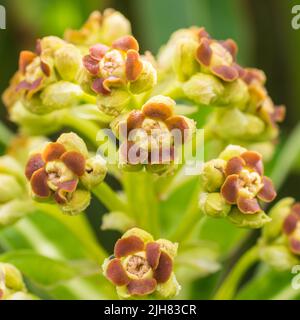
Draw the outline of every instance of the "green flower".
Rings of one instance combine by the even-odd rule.
[[[89,158],[88,151],[83,140],[73,133],[61,135],[56,142],[47,144],[41,153],[33,153],[28,160],[25,171],[26,176],[30,184],[33,196],[37,200],[53,200],[60,205],[62,211],[68,214],[73,215],[80,213],[89,205],[91,197],[89,190],[102,182],[106,174],[106,167],[104,162],[98,158]]]
[[[163,239],[155,241],[149,233],[137,228],[133,228],[126,232],[116,243],[114,249],[114,255],[104,261],[103,268],[103,272],[106,278],[110,281],[117,287],[117,292],[121,299],[135,299],[142,298],[146,296],[166,299],[174,297],[180,292],[180,287],[173,272],[173,261],[177,254],[177,245],[167,240]]]

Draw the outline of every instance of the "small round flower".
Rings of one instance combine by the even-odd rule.
[[[264,169],[262,157],[259,153],[252,151],[248,151],[243,147],[229,145],[220,155],[218,159],[211,160],[204,165],[202,176],[204,191],[200,196],[200,206],[204,213],[213,216],[226,217],[233,223],[239,226],[258,228],[271,220],[265,214],[259,202],[270,202],[274,200],[276,196],[276,192],[270,178],[264,176]],[[214,207],[212,199],[217,199]]]
[[[171,298],[179,293],[180,287],[173,272],[174,259],[177,253],[177,245],[167,240],[162,239],[155,241],[149,233],[137,228],[133,228],[126,232],[116,243],[114,249],[114,255],[104,261],[103,270],[105,277],[113,283],[117,288],[117,292],[120,297],[125,299],[132,298],[138,298],[150,295],[163,298]]]
[[[83,94],[79,85],[75,84],[75,79],[81,66],[81,61],[82,57],[79,49],[59,38],[51,36],[38,40],[35,52],[27,51],[21,51],[19,59],[19,70],[12,79],[9,87],[4,94],[3,101],[9,110],[20,99],[24,106],[31,112],[35,114],[46,114],[59,109],[67,108],[75,104],[79,101]]]
[[[65,32],[64,37],[65,40],[76,45],[85,46],[90,46],[95,44],[101,42],[107,45],[111,45],[113,41],[123,36],[131,34],[131,26],[129,21],[119,12],[112,9],[105,9],[102,15],[98,10],[93,12],[80,30],[73,30],[69,29]]]
[[[31,189],[34,196],[38,199],[47,199],[52,198],[56,203],[60,205],[63,211],[70,214],[75,214],[80,212],[88,206],[90,201],[90,193],[86,190],[95,186],[103,181],[106,173],[106,168],[104,163],[99,164],[94,158],[88,158],[88,152],[85,144],[83,140],[73,133],[61,135],[57,142],[47,144],[42,153],[36,153],[32,154],[27,163],[25,171],[25,175],[30,182]]]
[[[159,173],[163,173],[167,171],[169,167],[173,164],[176,157],[176,149],[181,146],[192,137],[195,127],[195,123],[186,117],[174,114],[175,101],[165,96],[155,96],[146,102],[143,106],[141,110],[134,110],[111,123],[116,135],[121,141],[120,151],[119,151],[121,163],[126,165],[133,166],[139,170],[145,164],[148,171]]]
[[[138,43],[134,37],[130,36],[124,36],[114,41],[110,47],[100,43],[90,47],[89,52],[83,59],[83,64],[86,71],[81,77],[81,84],[83,89],[89,93],[97,94],[98,98],[97,104],[102,111],[108,114],[115,115],[119,114],[130,102],[131,94],[139,94],[147,91],[153,88],[156,83],[156,71],[152,65],[147,59],[140,56]]]

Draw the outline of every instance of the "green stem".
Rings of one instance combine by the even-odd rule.
[[[1,122],[0,123],[0,144],[1,142],[4,146],[8,146],[13,137],[13,133]]]
[[[194,229],[197,225],[202,216],[202,214],[199,208],[199,195],[201,191],[201,185],[199,181],[198,180],[190,201],[184,214],[182,215],[180,223],[179,222],[177,228],[169,238],[172,241],[180,242],[188,238],[190,234]]]
[[[116,211],[127,212],[127,206],[125,202],[119,197],[115,191],[111,189],[109,185],[104,182],[100,184],[92,190],[92,192],[103,204],[108,210],[112,211]]]
[[[146,172],[126,172],[123,179],[124,183],[124,187],[127,197],[129,205],[129,212],[136,222],[138,226],[150,232],[153,236],[158,237],[160,234],[160,225],[158,207],[158,200],[155,191],[154,176]]]
[[[276,161],[274,165],[270,176],[272,179],[277,189],[279,189],[282,185],[289,172],[292,168],[294,164],[300,153],[300,122],[293,130],[280,152],[280,154]]]
[[[236,264],[233,269],[221,285],[214,297],[214,300],[229,300],[233,299],[238,288],[238,286],[243,276],[248,269],[259,259],[258,252],[258,247],[254,246],[249,250],[240,258]]]

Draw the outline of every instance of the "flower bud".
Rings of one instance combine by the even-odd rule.
[[[2,205],[0,205],[0,228],[8,226],[13,224],[19,220],[21,218],[25,216],[33,211],[33,206],[31,201],[29,200],[22,199],[22,200],[15,199],[15,200],[10,201]]]
[[[83,92],[79,86],[69,82],[63,81],[59,81],[55,83],[46,87],[41,94],[41,100],[43,105],[41,107],[45,110],[54,110],[68,108],[78,104],[79,101],[83,94]],[[34,111],[37,113],[37,110]]]
[[[281,200],[270,210],[269,215],[272,220],[272,223],[266,225],[263,229],[262,233],[262,237],[267,241],[271,241],[275,239],[282,234],[282,230],[284,221],[290,213],[292,207],[295,202],[296,201],[292,198],[285,198]]]
[[[85,167],[85,172],[84,174],[80,179],[84,186],[89,190],[90,190],[101,183],[104,179],[106,175],[107,171],[106,162],[101,156],[96,156],[91,158],[87,159]]]
[[[117,292],[120,297],[126,299],[130,298],[135,299],[143,298],[147,296],[154,297],[172,298],[179,293],[180,287],[177,282],[173,270],[174,257],[176,257],[177,245],[162,239],[154,241],[152,236],[148,233],[138,228],[134,228],[126,232],[116,243],[114,249],[114,255],[110,258],[106,259],[103,264],[103,272],[105,276],[111,283],[117,287]]]
[[[0,205],[23,195],[25,191],[23,187],[17,179],[16,177],[9,175],[0,173]]]
[[[58,137],[57,142],[63,145],[67,151],[76,151],[80,153],[86,157],[89,155],[88,150],[85,143],[83,139],[81,138],[76,134],[72,132],[68,132],[70,133],[65,133],[61,134],[59,138]]]
[[[115,230],[119,231],[123,233],[134,226],[136,224],[135,223],[132,219],[128,217],[128,215],[122,212],[111,212],[106,214],[102,217],[102,221],[101,230]]]
[[[173,67],[176,74],[178,78],[178,80],[183,82],[187,80],[198,71],[200,70],[199,65],[195,59],[195,55],[197,50],[198,44],[195,40],[185,38],[178,41],[176,46],[173,63]]]
[[[55,52],[55,56],[54,60],[55,66],[59,74],[63,80],[68,81],[74,81],[79,70],[82,64],[82,58],[80,50],[74,46],[70,44],[67,44]]]
[[[22,291],[26,290],[25,285],[23,281],[23,278],[19,270],[12,265],[7,263],[0,263],[0,280],[4,281],[5,288],[14,291]]]
[[[228,145],[224,151],[219,155],[219,158],[224,160],[227,161],[234,157],[239,156],[243,153],[247,151],[248,150],[240,146],[236,145]]]
[[[215,76],[199,73],[192,77],[186,82],[183,85],[183,89],[184,93],[187,97],[189,99],[198,104],[203,105],[210,105],[214,104],[223,93],[224,87],[221,82]]]
[[[225,180],[224,171],[226,165],[226,161],[221,159],[214,159],[204,164],[202,175],[201,175],[203,183],[203,187],[206,191],[211,192],[213,192],[219,190]]]
[[[227,216],[231,209],[231,207],[225,200],[221,195],[220,193],[202,193],[200,196],[199,205],[202,212],[206,215],[215,218],[222,218]]]
[[[247,215],[243,213],[239,210],[237,208],[233,208],[230,212],[227,217],[228,217],[229,221],[238,227],[245,228],[257,229],[262,227],[268,223],[272,220],[264,211],[260,211],[256,213]]]
[[[299,264],[299,259],[298,259],[293,255],[291,253],[286,246],[282,245],[273,245],[269,246],[264,246],[260,247],[259,256],[260,254],[260,259],[275,269],[282,272],[291,270],[291,268],[295,265]]]
[[[61,206],[61,210],[66,214],[73,216],[83,212],[90,204],[91,198],[91,193],[85,190],[77,189],[73,194],[71,200],[70,200]]]
[[[16,292],[7,296],[6,300],[23,300],[21,301],[26,300],[39,300],[38,297],[35,296],[26,292],[24,292],[18,291],[20,292]]]

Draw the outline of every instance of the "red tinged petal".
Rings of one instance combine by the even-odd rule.
[[[31,178],[30,182],[33,193],[39,197],[44,198],[49,197],[50,195],[50,190],[47,183],[48,176],[44,168],[40,168],[40,169],[34,172]]]
[[[32,83],[30,83],[25,80],[21,81],[16,87],[16,92],[18,92],[22,90],[35,92],[38,91],[38,90],[42,83],[43,78],[39,78]]]
[[[94,80],[91,87],[94,92],[98,94],[108,95],[111,92],[110,89],[105,88],[104,85],[104,79],[102,78],[98,78]]]
[[[240,157],[245,160],[247,168],[248,167],[254,170],[259,174],[262,176],[264,171],[262,159],[262,156],[258,153],[254,151],[247,151],[243,153]]]
[[[233,66],[237,71],[238,73],[240,78],[243,78],[244,77],[246,73],[245,69],[240,66],[239,64],[235,63],[234,62]]]
[[[286,114],[286,107],[284,106],[278,106],[276,107],[275,107],[274,111],[271,116],[273,122],[278,123],[280,123],[284,121]]]
[[[300,203],[295,203],[297,204],[294,204],[292,208],[292,212],[296,214],[299,218],[300,220]]]
[[[134,81],[138,79],[143,70],[143,64],[141,60],[138,52],[134,50],[129,50],[127,53],[126,64],[125,69],[126,67],[126,76],[129,81]]]
[[[153,293],[155,291],[157,284],[156,280],[154,279],[140,279],[136,280],[131,280],[127,286],[128,292],[128,293],[132,295],[141,296]]]
[[[292,236],[289,240],[290,246],[291,251],[295,254],[298,255],[300,255],[300,240],[297,239],[293,237]]]
[[[266,80],[265,74],[260,70],[252,68],[247,68],[246,70],[245,68],[245,73],[243,77],[242,78],[245,83],[249,85],[253,82],[256,81],[260,83],[260,84],[264,84]]]
[[[234,174],[227,177],[221,189],[221,193],[225,200],[230,204],[236,204],[238,196],[239,188],[239,176]]]
[[[200,27],[202,28],[199,28],[198,33],[198,37],[199,41],[203,38],[210,38],[210,36],[208,32],[206,31],[204,27]]]
[[[154,272],[154,277],[157,281],[159,283],[164,283],[169,280],[170,277],[172,273],[173,267],[173,261],[171,257],[166,253],[165,252],[161,252],[161,253],[158,266],[157,267]]]
[[[196,53],[196,58],[199,63],[204,65],[205,66],[209,66],[211,61],[212,55],[213,53],[211,48],[210,47],[210,43],[208,39],[206,38],[202,38],[199,46]]]
[[[99,65],[99,61],[98,61],[94,59],[89,55],[85,55],[87,56],[84,56],[82,61],[84,66],[90,74],[96,76],[98,74],[100,69]]]
[[[239,75],[239,73],[237,69],[233,66],[218,65],[220,66],[215,66],[211,68],[212,73],[214,74],[223,80],[227,82],[230,82],[235,80],[238,79]]]
[[[45,162],[48,162],[60,159],[60,158],[66,151],[65,147],[60,143],[56,142],[52,142],[47,145],[42,154],[42,156]]]
[[[238,157],[233,157],[235,158],[232,158],[228,161],[226,166],[225,171],[226,176],[228,176],[234,174],[239,174],[242,170],[245,165],[245,161],[242,158]]]
[[[134,110],[130,112],[127,119],[127,131],[128,133],[132,130],[134,129],[141,128],[142,124],[145,119],[145,116],[143,112],[141,111]]]
[[[73,179],[75,180],[66,181],[57,185],[58,189],[55,194],[54,197],[57,203],[59,204],[63,204],[67,202],[67,199],[66,194],[71,193],[73,193],[76,189],[78,184],[78,180],[77,179]]]
[[[128,237],[119,239],[116,243],[114,249],[114,255],[118,258],[125,257],[131,254],[144,250],[144,243],[139,237],[135,236],[130,236]]]
[[[155,102],[150,102],[148,103],[147,103],[143,106],[142,111],[143,112],[145,116],[150,118],[164,121],[173,115],[173,110],[172,106],[163,103]]]
[[[31,156],[27,163],[25,170],[25,174],[28,180],[30,180],[34,172],[38,170],[43,167],[44,167],[45,163],[42,158],[42,155],[40,154],[35,154]]]
[[[118,49],[123,51],[127,51],[132,50],[139,51],[139,45],[136,39],[132,36],[128,35],[129,36],[124,36],[118,39],[113,42],[112,46],[114,49]]]
[[[152,269],[156,269],[158,266],[159,261],[161,253],[160,246],[158,243],[154,242],[151,242],[146,245],[146,257],[148,262]]]
[[[81,153],[74,151],[68,151],[63,154],[60,159],[72,172],[78,176],[82,176],[85,172],[85,166],[86,162],[84,157]]]
[[[123,267],[120,260],[118,259],[114,259],[109,262],[109,263],[106,270],[106,276],[114,285],[118,286],[122,286],[127,285],[130,281],[129,277],[127,276],[126,272]]]
[[[165,121],[167,126],[170,131],[175,130],[180,130],[182,139],[182,143],[187,140],[189,133],[190,135],[190,128],[188,123],[185,117],[183,116],[177,115],[179,116],[173,116],[169,118]],[[173,132],[175,137],[176,137],[176,133],[174,132]]]
[[[256,198],[252,198],[252,199],[239,196],[237,200],[237,205],[240,211],[245,214],[252,214],[257,213],[261,211],[261,209],[258,202]]]
[[[277,194],[274,187],[273,183],[271,179],[265,176],[262,179],[263,184],[264,184],[262,189],[259,191],[258,196],[262,201],[266,202],[270,202],[274,200],[276,198]]]
[[[51,72],[50,66],[45,62],[41,60],[40,64],[42,72],[48,77],[50,76]]]
[[[19,69],[23,75],[24,74],[25,74],[27,66],[34,60],[37,55],[34,53],[30,51],[21,51],[19,58]]]
[[[36,44],[35,51],[38,56],[41,55],[42,52],[41,39],[37,39]]]
[[[234,60],[235,60],[237,55],[238,49],[238,47],[235,41],[231,39],[228,39],[224,41],[220,41],[221,45],[231,54]]]
[[[299,217],[295,214],[289,214],[284,221],[283,225],[283,229],[284,233],[288,235],[292,233],[296,228],[299,221]]]
[[[100,61],[104,56],[109,49],[109,47],[105,45],[101,44],[96,44],[89,49],[90,55],[94,60]]]

